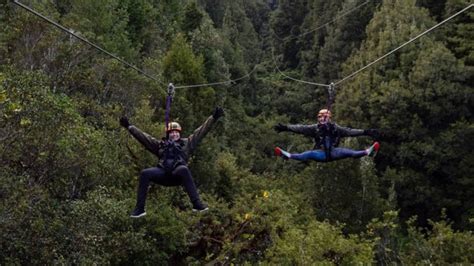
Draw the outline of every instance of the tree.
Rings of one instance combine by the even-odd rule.
[[[472,206],[460,207],[470,192],[454,195],[452,191],[462,189],[460,185],[471,172],[463,166],[463,155],[449,161],[451,165],[457,165],[463,170],[454,172],[443,170],[442,162],[454,147],[439,150],[452,128],[464,125],[468,133],[469,124],[464,121],[471,119],[471,112],[468,106],[472,105],[472,97],[465,97],[468,88],[463,85],[464,67],[442,43],[436,41],[433,35],[426,36],[357,76],[343,87],[338,95],[337,114],[343,121],[356,121],[363,127],[375,127],[386,128],[388,144],[382,144],[384,150],[379,158],[378,169],[384,171],[388,166],[398,168],[399,179],[396,184],[397,195],[402,220],[418,213],[421,224],[426,225],[426,218],[436,218],[442,207],[447,207],[449,216],[459,224],[466,225],[464,216]],[[367,28],[367,38],[357,53],[349,59],[344,69],[345,76],[397,46],[435,23],[429,17],[426,10],[420,10],[413,1],[386,1],[376,13]],[[455,142],[465,147],[471,145],[463,138],[458,138]],[[392,18],[397,22],[385,19]]]
[[[320,81],[328,84],[342,78],[340,74],[342,67],[342,63],[350,56],[352,52],[358,48],[363,39],[365,39],[365,29],[367,25],[372,17],[375,8],[376,2],[371,2],[365,5],[351,1],[347,1],[342,4],[341,8],[335,15],[335,17],[343,16],[332,24],[328,26],[328,35],[325,39],[324,45],[320,48],[318,58],[313,60],[319,63],[316,68],[308,68],[305,72],[307,77],[317,77]],[[348,14],[345,13],[357,8],[355,11]],[[317,69],[317,73],[311,72]]]
[[[168,80],[176,85],[189,85],[202,84],[206,82],[204,78],[204,62],[203,57],[194,55],[191,47],[182,35],[178,35],[174,41],[170,49],[164,59],[164,77]],[[188,129],[190,131],[200,125],[211,112],[213,105],[208,104],[214,102],[214,91],[212,88],[204,87],[205,88],[187,89],[187,91],[179,90],[173,107],[175,111],[174,117],[179,119],[185,126],[185,133]]]
[[[474,12],[471,8],[460,15],[444,27],[444,33],[447,37],[447,46],[454,54],[457,58],[462,60],[466,67],[466,75],[465,85],[472,84],[474,75],[473,73],[474,63],[474,45],[472,41],[474,34],[474,28],[473,24],[474,16]],[[445,12],[445,17],[446,17],[464,8],[469,5],[469,1],[447,1]]]
[[[283,60],[285,68],[296,68],[299,63],[297,54],[302,47],[298,42],[297,36],[304,31],[300,29],[308,9],[306,0],[291,1],[287,0],[279,1],[278,10],[271,16],[271,27],[275,36],[273,46],[277,52],[283,55],[282,62]]]
[[[306,17],[302,27],[301,34],[298,38],[298,42],[302,45],[302,50],[299,55],[302,62],[301,64],[304,75],[310,79],[320,81],[320,76],[317,70],[320,63],[320,49],[325,45],[329,27],[334,26],[330,24],[327,28],[322,26],[335,19],[344,1],[333,1],[329,2],[325,1],[313,1],[311,5],[310,11]]]
[[[196,2],[191,2],[186,6],[185,11],[185,17],[182,23],[181,29],[182,27],[183,32],[188,33],[194,31],[194,30],[199,28],[202,22],[203,16],[203,15],[200,10],[199,10]]]

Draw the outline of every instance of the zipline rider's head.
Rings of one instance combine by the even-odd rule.
[[[175,122],[170,122],[166,131],[169,137],[169,140],[174,141],[178,141],[181,137],[181,133],[182,129],[179,123]]]
[[[317,117],[318,121],[318,123],[323,125],[329,123],[331,120],[331,111],[327,109],[321,109],[318,113]]]

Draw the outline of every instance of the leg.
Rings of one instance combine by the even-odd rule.
[[[313,160],[321,162],[325,162],[326,160],[326,156],[323,150],[314,150],[308,151],[298,154],[292,154],[281,149],[282,148],[276,147],[275,150],[275,155],[283,157],[285,159],[292,159],[302,161]]]
[[[324,162],[326,161],[326,157],[324,151],[320,150],[310,150],[312,151],[308,151],[298,154],[291,154],[291,159],[302,161],[312,160],[320,162]]]
[[[331,161],[336,160],[347,158],[359,158],[368,155],[367,151],[365,150],[358,150],[358,151],[350,149],[344,148],[333,148],[331,151]]]
[[[207,208],[207,207],[203,205],[200,199],[197,189],[193,180],[192,175],[188,167],[184,165],[180,165],[174,169],[172,173],[175,178],[180,181],[180,185],[181,184],[188,195],[189,198],[193,205],[193,209],[198,210],[203,210]]]
[[[337,160],[351,157],[352,158],[358,158],[369,155],[370,156],[375,156],[379,149],[380,145],[378,142],[374,142],[370,147],[364,150],[355,150],[344,148],[333,148],[331,151],[331,160]]]
[[[144,211],[147,194],[150,182],[162,183],[166,179],[166,175],[165,171],[161,168],[155,167],[151,168],[149,168],[142,171],[140,175],[138,188],[137,195],[137,199],[136,210]]]

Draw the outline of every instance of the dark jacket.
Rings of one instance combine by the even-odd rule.
[[[295,133],[302,134],[306,136],[314,138],[315,144],[314,149],[325,149],[333,147],[337,147],[342,137],[347,137],[360,136],[365,135],[364,130],[360,129],[354,129],[340,126],[335,123],[328,123],[324,125],[319,124],[303,125],[298,124],[296,125],[287,125],[288,130]]]
[[[190,156],[204,136],[208,133],[212,126],[217,121],[211,115],[207,120],[190,135],[186,138],[181,138],[175,142],[167,140],[159,140],[144,132],[132,125],[127,130],[149,151],[156,155],[159,159],[159,165],[164,168],[169,168],[171,163],[173,168],[179,165],[186,165]],[[172,162],[167,162],[171,160]]]

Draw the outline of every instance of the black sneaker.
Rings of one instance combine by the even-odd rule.
[[[146,215],[146,213],[144,209],[139,208],[135,208],[132,212],[130,216],[132,218],[139,218]]]
[[[193,208],[192,211],[197,212],[203,212],[209,210],[208,206],[200,202],[196,202],[198,203],[193,204]]]

